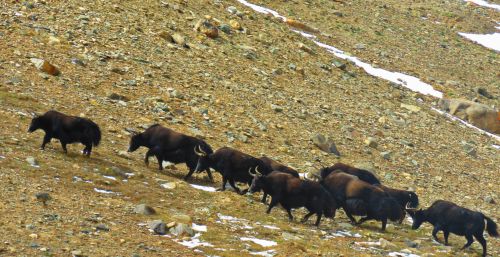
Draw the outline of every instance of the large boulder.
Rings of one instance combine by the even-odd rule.
[[[478,127],[485,130],[493,133],[500,134],[500,112],[497,110],[486,105],[467,100],[461,99],[440,99],[438,104],[439,108],[461,119],[465,120]]]

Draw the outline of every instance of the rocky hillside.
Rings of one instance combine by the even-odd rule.
[[[139,0],[32,1],[1,1],[0,6],[0,126],[0,221],[0,256],[227,256],[256,254],[266,256],[447,256],[479,255],[481,248],[477,242],[467,251],[458,250],[466,242],[463,237],[451,236],[449,247],[432,242],[430,225],[412,232],[408,221],[401,225],[390,225],[383,234],[377,221],[354,228],[341,210],[334,220],[324,220],[319,228],[297,222],[305,211],[295,210],[296,221],[289,222],[284,211],[277,208],[268,216],[257,195],[240,196],[232,192],[210,192],[221,184],[220,174],[212,184],[204,174],[195,175],[188,184],[180,179],[187,173],[185,165],[171,165],[163,172],[159,172],[155,163],[147,167],[143,164],[144,148],[131,154],[126,153],[131,130],[141,130],[155,123],[207,140],[214,147],[231,146],[256,156],[267,155],[306,173],[314,172],[318,163],[331,164],[340,161],[371,170],[386,184],[392,187],[415,190],[425,208],[438,199],[447,199],[498,219],[500,153],[493,147],[498,141],[432,110],[438,100],[408,90],[403,87],[369,75],[351,63],[337,58],[290,29],[287,24],[271,16],[258,13],[236,1]],[[498,54],[459,37],[457,31],[490,32],[494,21],[500,21],[499,12],[458,1],[356,1],[254,1],[319,30],[320,39],[379,67],[416,76],[443,92],[448,97],[460,97],[498,106],[499,89]],[[27,134],[32,112],[42,113],[50,109],[90,118],[100,125],[104,139],[89,159],[80,155],[81,145],[71,145],[66,156],[56,139],[41,152],[42,131]],[[321,151],[313,142],[319,135],[328,136],[335,144],[340,156]],[[500,255],[500,240],[488,237],[488,252],[493,256]],[[174,227],[164,236],[156,235],[150,228],[162,229],[161,220],[167,228]],[[142,203],[155,209],[154,215],[138,207]],[[478,86],[489,92],[492,98],[477,94]],[[201,190],[190,184],[208,186]]]

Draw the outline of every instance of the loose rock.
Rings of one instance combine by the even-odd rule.
[[[317,134],[312,137],[312,139],[313,143],[319,148],[323,151],[329,153],[336,154],[334,155],[340,156],[340,152],[338,151],[336,146],[333,140],[332,139],[321,134]]]
[[[145,204],[138,204],[134,209],[134,213],[139,214],[148,215],[152,215],[156,214],[156,211],[151,207]]]

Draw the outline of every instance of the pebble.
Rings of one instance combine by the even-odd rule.
[[[385,159],[386,160],[390,160],[392,153],[389,151],[385,151],[380,153],[381,157]]]
[[[44,192],[40,192],[35,195],[36,199],[41,202],[42,202],[45,206],[47,201],[51,200],[51,195],[50,197],[49,193]]]
[[[165,189],[171,190],[176,188],[177,184],[178,183],[173,182],[169,182],[167,183],[161,184],[160,186]]]
[[[155,209],[145,204],[138,204],[134,209],[134,213],[139,214],[148,215],[152,215],[156,214],[156,213]]]
[[[161,235],[165,235],[167,231],[166,228],[166,224],[161,220],[153,220],[155,221],[150,221],[148,224],[149,228],[156,234]]]
[[[378,144],[377,140],[376,139],[372,137],[367,137],[369,138],[365,139],[365,145],[367,145],[369,147],[373,148],[377,148]]]
[[[85,255],[84,256],[81,250],[75,250],[71,252],[71,255],[74,257],[84,257]]]
[[[26,158],[26,160],[30,165],[35,167],[39,166],[39,164],[37,160],[33,157],[30,156]]]
[[[184,46],[186,45],[186,41],[185,37],[178,33],[174,33],[172,36],[173,42],[179,45]]]
[[[108,226],[104,224],[99,224],[96,226],[96,230],[102,231],[106,231],[106,232],[110,230]]]
[[[275,104],[271,104],[271,109],[275,111],[276,112],[281,112],[283,111],[283,107],[280,106]]]
[[[59,69],[47,61],[43,59],[35,58],[30,58],[31,62],[34,64],[37,69],[50,75],[56,76],[60,74],[60,73]]]

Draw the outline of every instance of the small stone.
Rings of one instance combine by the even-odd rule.
[[[357,43],[356,45],[355,43],[355,48],[359,50],[363,50],[367,47],[365,45],[361,43]]]
[[[160,235],[165,235],[167,231],[166,230],[166,224],[161,220],[155,220],[150,222],[149,221],[149,225],[148,223],[150,229],[153,230],[154,233]]]
[[[227,24],[223,24],[219,26],[219,29],[225,33],[228,34],[232,33],[231,32],[231,26]]]
[[[465,152],[469,155],[473,157],[477,157],[477,153],[476,148],[473,144],[469,143],[463,143],[463,148]]]
[[[72,256],[75,257],[83,257],[86,255],[83,255],[82,251],[78,250],[75,250],[71,252]]]
[[[124,150],[118,152],[118,156],[119,156],[126,159],[131,159],[130,154],[126,151],[122,151]]]
[[[172,43],[176,43],[175,42],[172,35],[169,33],[165,31],[163,31],[158,34],[159,38],[160,37],[168,42]]]
[[[309,47],[302,43],[299,43],[298,46],[298,48],[305,52],[309,53],[310,54],[314,55],[316,53],[312,50],[313,49]]]
[[[496,203],[492,196],[486,196],[484,199],[486,203],[493,204],[495,204]]]
[[[171,190],[176,188],[177,184],[178,183],[173,182],[169,182],[167,183],[161,184],[160,186],[165,189]]]
[[[110,230],[109,227],[104,224],[99,224],[96,226],[96,230],[102,231],[106,231],[106,232]]]
[[[156,214],[156,211],[151,207],[145,204],[138,204],[134,209],[134,213],[139,214],[148,215],[152,215]]]
[[[178,223],[177,225],[169,230],[171,234],[172,234],[178,237],[181,236],[189,236],[191,237],[195,235],[195,233],[194,231],[191,227],[187,225],[182,223]]]
[[[336,154],[334,155],[340,156],[340,152],[338,151],[334,142],[332,139],[323,135],[318,133],[313,136],[311,140],[312,140],[315,145],[323,151],[329,153]]]
[[[275,111],[276,112],[282,112],[283,110],[284,109],[280,106],[275,104],[271,104],[271,109]]]
[[[377,140],[376,139],[372,137],[367,137],[369,138],[365,139],[365,145],[367,145],[369,147],[373,148],[377,148],[378,144]]]
[[[241,25],[238,21],[234,20],[230,20],[229,24],[231,27],[232,28],[236,30],[240,30],[242,29]]]
[[[488,92],[487,91],[486,89],[481,87],[477,87],[476,89],[475,87],[475,92],[479,93],[478,94],[490,99],[491,99],[495,98]]]
[[[33,233],[34,234],[30,234],[29,237],[33,239],[38,239],[38,235]]]
[[[51,75],[56,76],[60,74],[60,72],[57,67],[56,67],[45,60],[36,58],[30,58],[31,62],[34,64],[37,69],[41,71]]]
[[[173,228],[175,225],[176,227],[177,222],[171,222],[166,225],[168,229]]]
[[[442,182],[443,178],[441,176],[437,176],[433,178],[435,179],[434,180],[438,182]]]
[[[112,93],[107,97],[112,100],[116,100],[125,101],[125,102],[129,101],[129,98],[125,97],[127,96],[120,95],[116,93]]]
[[[289,241],[297,241],[302,239],[300,237],[287,232],[283,232],[281,235],[284,240]]]
[[[401,103],[401,107],[408,110],[413,113],[416,113],[420,111],[421,109],[420,107],[413,105],[412,105]]]
[[[237,8],[233,6],[229,6],[227,9],[228,12],[232,14],[236,14],[238,12]]]
[[[332,64],[336,67],[342,70],[346,70],[347,67],[346,64],[340,61],[336,60],[332,61]]]
[[[47,202],[52,199],[50,195],[48,193],[44,192],[40,192],[35,195],[36,199],[41,202],[42,202],[45,206]]]
[[[203,22],[200,28],[201,32],[205,34],[208,37],[214,39],[218,37],[219,35],[217,27],[207,21],[206,21],[204,22]]]
[[[406,245],[409,247],[414,248],[418,248],[420,246],[421,242],[422,241],[416,240],[415,241],[409,240],[405,240]]]
[[[391,156],[391,152],[389,151],[385,151],[380,153],[381,157],[382,157],[387,160],[390,160]]]
[[[26,158],[26,160],[28,163],[29,164],[34,167],[38,167],[39,165],[38,161],[33,157],[30,156]]]
[[[179,45],[184,46],[186,45],[186,41],[185,37],[178,33],[174,33],[172,36],[173,42]]]
[[[383,238],[380,238],[379,241],[381,247],[385,249],[390,248],[395,248],[396,246],[396,245]]]

